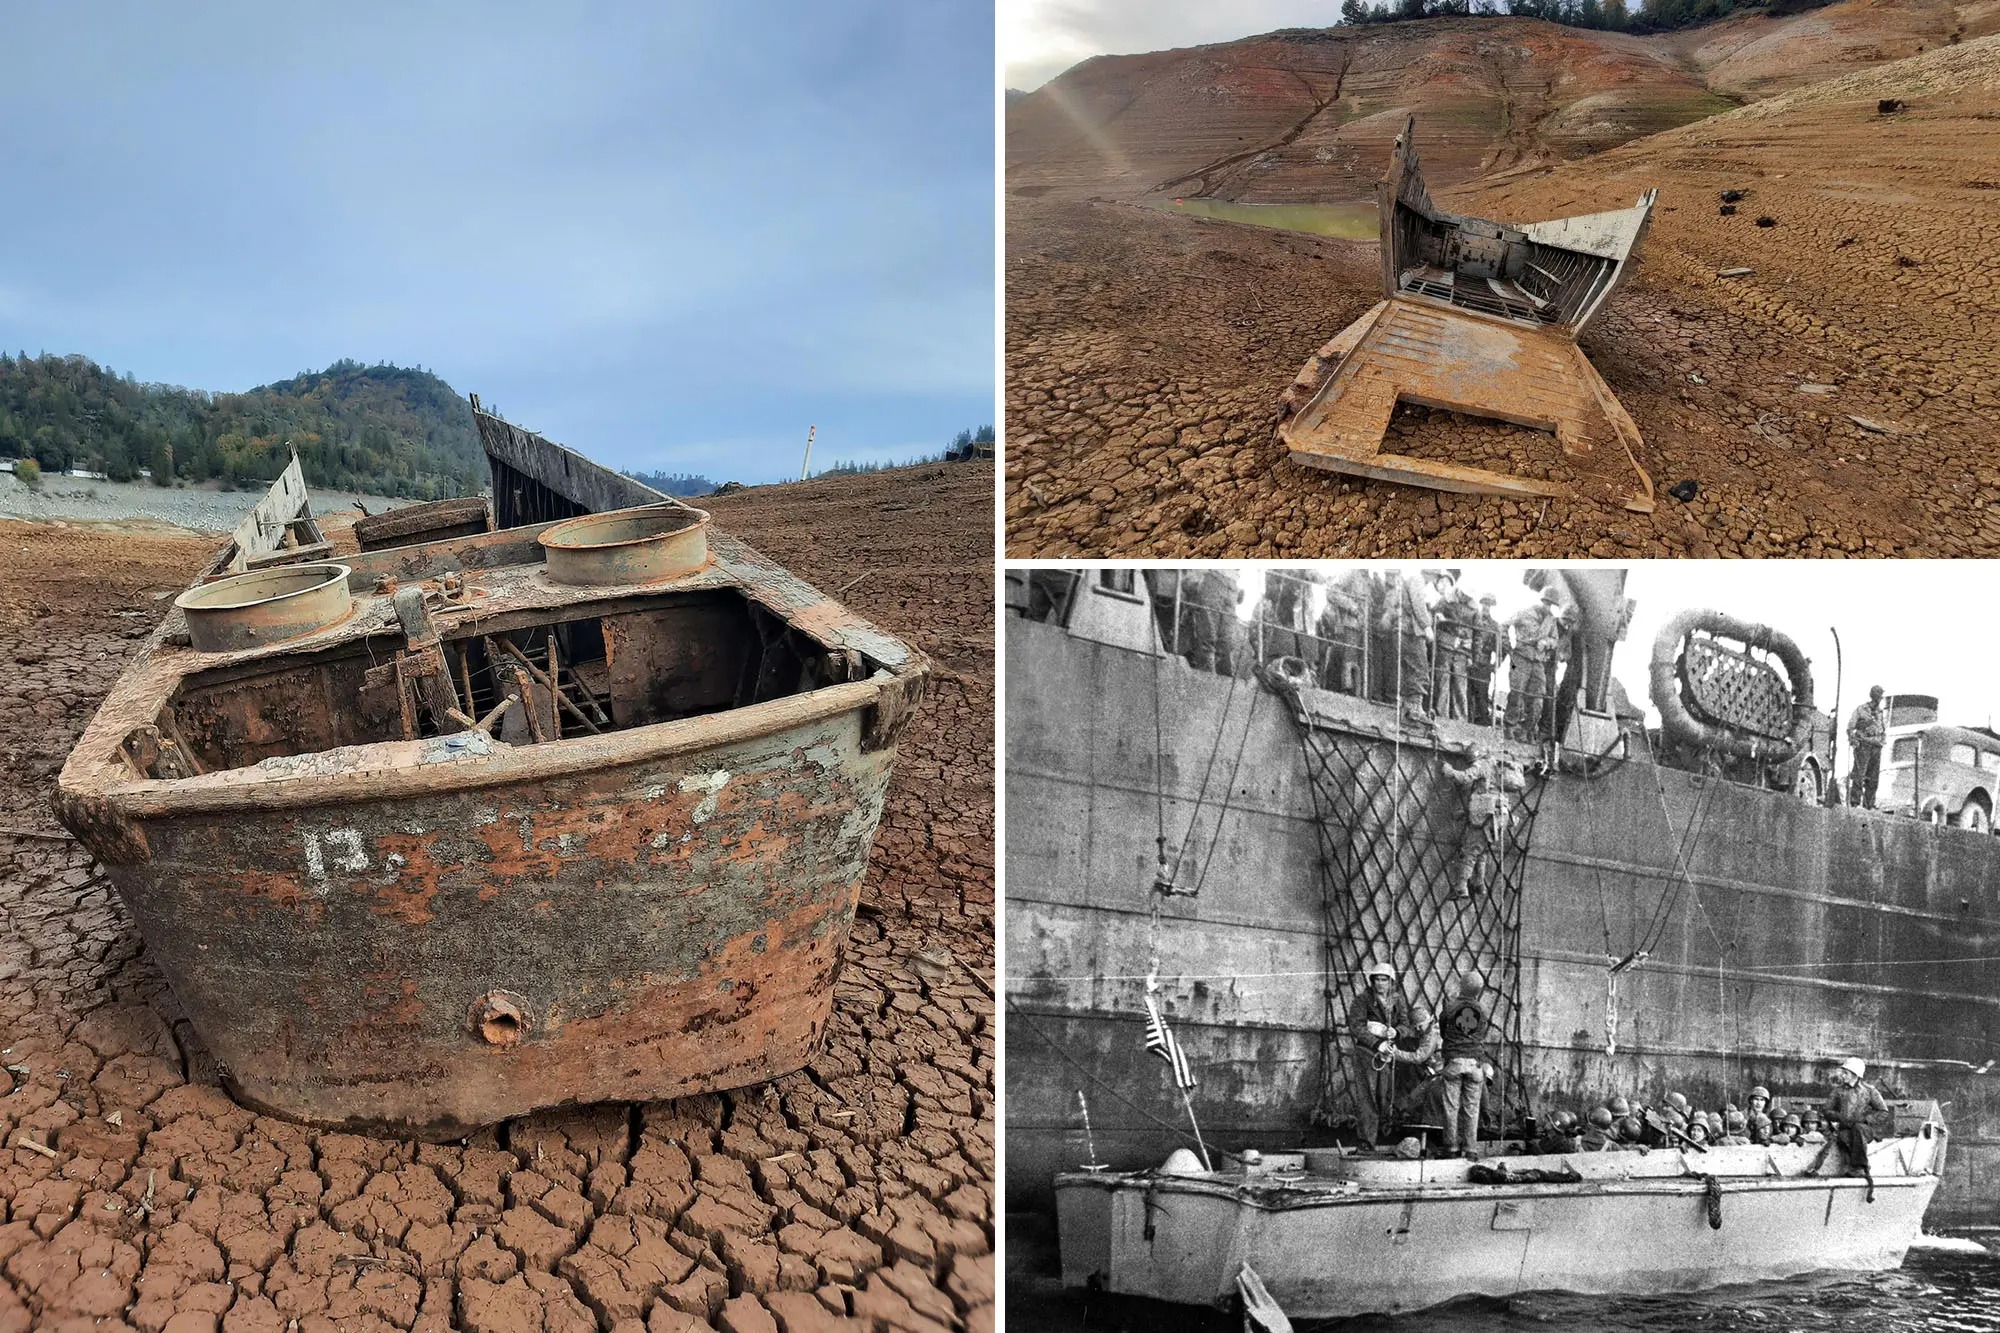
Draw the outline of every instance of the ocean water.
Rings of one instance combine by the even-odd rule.
[[[1294,1321],[1299,1333],[1507,1333],[1556,1329],[1604,1330],[1608,1333],[1667,1333],[1683,1329],[1717,1333],[2000,1333],[2000,1256],[1965,1237],[1932,1237],[1910,1252],[1901,1270],[1872,1274],[1829,1274],[1723,1288],[1701,1293],[1643,1297],[1586,1297],[1542,1292],[1505,1300],[1471,1299],[1409,1315],[1333,1321]],[[1062,1333],[1238,1333],[1242,1324],[1236,1316],[1139,1300],[1063,1290],[1051,1283],[1033,1238],[1018,1264],[1010,1218],[1007,1327]]]

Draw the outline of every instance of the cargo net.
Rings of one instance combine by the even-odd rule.
[[[1698,632],[1687,638],[1680,673],[1691,711],[1707,720],[1773,738],[1789,738],[1793,725],[1793,693],[1787,681],[1770,663]]]
[[[1467,848],[1468,806],[1465,789],[1444,775],[1445,756],[1429,745],[1302,726],[1302,745],[1316,813],[1324,920],[1324,1023],[1321,1039],[1321,1080],[1313,1121],[1336,1130],[1366,1124],[1363,1105],[1372,1105],[1373,1057],[1356,1046],[1348,1012],[1364,986],[1363,970],[1373,961],[1393,966],[1404,1001],[1440,1015],[1460,972],[1479,974],[1492,1024],[1485,1057],[1501,1075],[1487,1090],[1481,1113],[1487,1135],[1508,1133],[1532,1110],[1522,1075],[1520,973],[1521,891],[1531,833],[1546,780],[1527,773],[1522,791],[1507,796],[1505,815],[1465,897],[1459,894],[1459,857]],[[1398,1065],[1394,1086],[1400,1109],[1380,1108],[1381,1132],[1401,1123],[1441,1124],[1434,1087],[1420,1066]]]

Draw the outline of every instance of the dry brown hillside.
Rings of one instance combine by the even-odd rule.
[[[1573,159],[1690,122],[1774,91],[2000,30],[2000,0],[1847,0],[1824,9],[1780,19],[1749,15],[1687,32],[1645,38],[1512,18],[1458,18],[1274,33],[1205,47],[1090,59],[1008,107],[1006,189],[1020,197],[1109,198],[1185,195],[1249,202],[1337,202],[1370,198],[1389,145],[1409,113],[1421,119],[1425,168],[1435,183],[1452,183],[1516,166]]]

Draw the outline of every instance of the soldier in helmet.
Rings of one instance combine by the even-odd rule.
[[[1484,727],[1493,725],[1493,677],[1503,632],[1493,613],[1497,598],[1489,593],[1480,596],[1477,610],[1470,619],[1470,652],[1467,673],[1470,719],[1475,725]]]
[[[1562,1111],[1557,1114],[1538,1139],[1534,1150],[1540,1154],[1555,1155],[1579,1151],[1583,1128],[1582,1123],[1572,1111]]]
[[[1395,970],[1385,963],[1374,963],[1364,969],[1364,989],[1351,1004],[1348,1017],[1349,1034],[1361,1057],[1360,1095],[1357,1099],[1357,1129],[1364,1144],[1373,1147],[1384,1127],[1383,1122],[1394,1110],[1397,1063],[1394,1058],[1398,1039],[1415,1034],[1410,1005],[1400,990]]]
[[[1446,763],[1441,773],[1464,791],[1466,820],[1452,865],[1454,893],[1457,898],[1470,898],[1475,874],[1483,893],[1500,867],[1500,853],[1509,829],[1511,800],[1525,789],[1526,778],[1521,766],[1500,751],[1480,745],[1474,748],[1472,765],[1462,771]]]
[[[1472,643],[1472,628],[1469,600],[1458,590],[1451,574],[1445,573],[1435,583],[1439,598],[1433,622],[1435,646],[1431,701],[1437,717],[1465,721],[1469,716],[1469,673]]]
[[[1186,571],[1181,582],[1182,607],[1181,648],[1193,668],[1228,676],[1236,675],[1245,635],[1236,613],[1243,591],[1232,569],[1202,569]]]
[[[1320,667],[1321,683],[1327,689],[1351,695],[1362,693],[1366,643],[1364,630],[1369,608],[1371,576],[1365,569],[1353,569],[1327,584],[1325,605],[1315,623],[1315,635],[1320,641],[1321,658]]]
[[[1552,588],[1544,588],[1539,602],[1515,614],[1507,623],[1506,632],[1510,646],[1509,669],[1510,696],[1507,707],[1507,731],[1510,738],[1535,743],[1544,740],[1545,716],[1548,694],[1546,673],[1562,631],[1559,594]]]
[[[1442,1019],[1444,1069],[1442,1074],[1445,1117],[1444,1150],[1448,1156],[1462,1151],[1467,1158],[1477,1158],[1480,1110],[1487,1075],[1484,1063],[1484,1049],[1491,1023],[1484,1001],[1484,983],[1476,974],[1467,972],[1458,978]]]
[[[1427,702],[1431,680],[1431,650],[1434,634],[1431,591],[1425,578],[1398,577],[1395,570],[1388,571],[1390,582],[1377,626],[1387,647],[1392,684],[1406,719],[1426,727],[1432,716]]]
[[[1616,1119],[1608,1107],[1600,1105],[1589,1114],[1587,1127],[1583,1129],[1580,1139],[1581,1150],[1587,1152],[1604,1152],[1620,1150],[1615,1131]]]
[[[1867,1201],[1874,1202],[1874,1184],[1868,1154],[1868,1143],[1893,1131],[1894,1117],[1879,1089],[1864,1080],[1866,1064],[1856,1057],[1844,1058],[1828,1077],[1833,1089],[1826,1105],[1826,1118],[1832,1127],[1827,1143],[1805,1174],[1816,1175],[1829,1152],[1838,1146],[1845,1160],[1844,1175],[1859,1174],[1868,1180]]]
[[[1886,733],[1887,719],[1883,706],[1884,690],[1878,684],[1870,689],[1868,702],[1857,707],[1850,718],[1847,734],[1854,755],[1849,778],[1849,804],[1874,809],[1879,777],[1881,752]]]

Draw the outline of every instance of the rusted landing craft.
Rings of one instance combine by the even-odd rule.
[[[1636,460],[1641,438],[1636,426],[1576,344],[1577,333],[1613,293],[1647,224],[1656,191],[1648,191],[1629,209],[1515,226],[1445,213],[1432,204],[1418,167],[1412,118],[1395,144],[1389,176],[1378,186],[1384,299],[1317,352],[1281,398],[1280,438],[1295,462],[1368,477],[1453,491],[1522,496],[1570,495],[1567,484],[1381,451],[1383,438],[1398,402],[1450,409],[1553,432],[1584,493],[1644,513],[1654,508],[1652,480]]]
[[[926,659],[730,538],[709,532],[705,512],[669,504],[450,538],[210,581],[187,592],[91,721],[59,779],[60,816],[105,865],[193,1026],[246,1103],[311,1122],[440,1138],[540,1107],[584,1101],[653,1099],[756,1083],[801,1067],[821,1034],[903,724],[922,692]],[[463,501],[435,518],[465,526]]]

